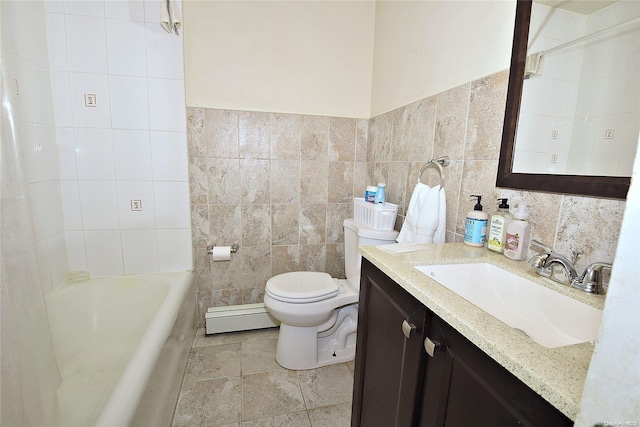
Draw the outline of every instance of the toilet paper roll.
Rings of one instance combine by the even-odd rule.
[[[214,262],[223,261],[229,261],[231,258],[231,246],[214,246],[213,249],[212,253],[212,257]]]

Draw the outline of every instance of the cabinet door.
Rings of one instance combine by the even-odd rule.
[[[439,343],[441,347],[434,352],[434,357],[428,357],[422,396],[420,427],[445,426],[492,426],[569,426],[573,423],[563,414],[438,317],[433,315],[428,338]]]
[[[411,426],[415,417],[416,400],[424,367],[425,356],[422,347],[427,317],[427,308],[419,302],[367,260],[363,258],[360,294],[354,385],[354,396],[352,414],[352,426],[370,427],[375,426]],[[408,330],[411,325],[415,328]],[[404,333],[403,325],[406,321]]]

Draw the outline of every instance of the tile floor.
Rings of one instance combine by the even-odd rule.
[[[239,332],[204,336],[204,329],[200,327],[194,342],[173,421],[173,427],[209,427],[216,426],[233,427],[280,426],[293,427],[350,426],[354,362],[350,362],[304,371],[293,371],[282,368],[275,361],[275,357],[278,329]]]

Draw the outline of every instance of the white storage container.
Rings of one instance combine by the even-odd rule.
[[[354,198],[354,219],[372,228],[386,230],[391,230],[394,228],[398,207],[399,206],[388,202],[382,204],[370,203],[358,198]]]

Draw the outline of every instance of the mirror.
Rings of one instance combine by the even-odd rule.
[[[497,186],[511,188],[625,199],[630,180],[625,168],[631,169],[637,148],[639,113],[638,88],[640,39],[637,35],[640,27],[638,15],[626,16],[627,22],[612,29],[602,25],[594,31],[589,32],[588,17],[561,10],[554,13],[554,9],[536,4],[532,19],[532,1],[519,0],[517,4],[510,74],[500,159],[498,169]],[[616,64],[594,54],[594,50],[609,56],[620,51],[620,45],[612,45],[617,37],[633,47],[618,57],[629,61]],[[617,77],[609,80],[620,88],[617,92],[605,86],[607,64],[616,65]],[[602,68],[597,84],[585,79],[598,68]],[[605,98],[605,103],[595,104],[587,102],[587,98],[596,98],[594,88],[598,88],[599,98]],[[623,102],[625,110],[610,99],[620,100],[621,95],[628,95]],[[561,27],[548,31],[554,21],[561,22]],[[597,2],[578,2],[583,5]],[[560,2],[565,6],[574,2]]]

